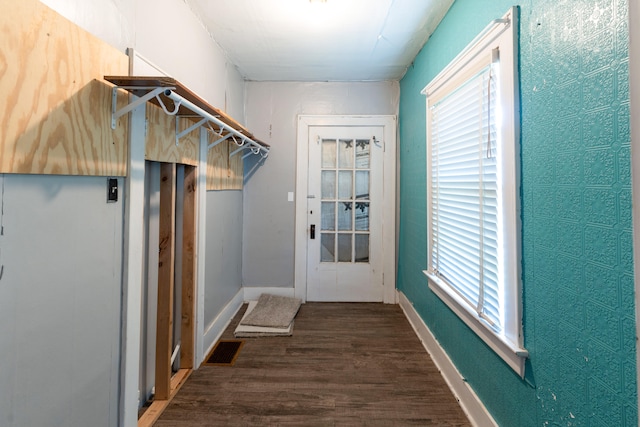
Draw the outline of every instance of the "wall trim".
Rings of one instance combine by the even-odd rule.
[[[142,104],[130,112],[127,174],[124,191],[124,202],[125,206],[124,217],[123,245],[121,325],[122,331],[121,341],[120,404],[120,426],[137,426],[139,403],[139,380],[141,345],[141,315],[143,272],[143,248],[145,247],[142,230],[144,230],[145,176],[145,166],[144,153],[146,105]]]
[[[268,294],[287,297],[294,297],[295,290],[293,287],[289,288],[281,287],[244,287],[244,300],[245,302],[258,300],[261,294],[265,293]]]
[[[409,322],[442,375],[447,384],[472,424],[477,427],[498,426],[498,425],[473,390],[461,375],[445,351],[440,345],[433,334],[408,299],[401,291],[397,291],[398,302]]]
[[[202,342],[205,350],[202,357],[198,360],[197,367],[199,367],[202,362],[212,349],[215,344],[220,338],[225,330],[231,322],[231,321],[243,305],[243,298],[244,294],[241,288],[232,299],[221,311],[211,323],[206,328],[203,335]]]
[[[632,185],[633,227],[636,231],[640,224],[640,151],[637,146],[640,139],[640,126],[635,125],[640,117],[640,80],[637,76],[640,69],[640,57],[637,53],[640,45],[640,25],[637,24],[640,17],[640,3],[636,1],[629,1],[629,41],[630,45],[629,54],[630,100],[631,149]],[[633,232],[633,246],[635,271],[634,280],[636,324],[636,341],[638,341],[640,326],[640,234]],[[640,351],[636,351],[638,405],[640,406],[640,362]]]

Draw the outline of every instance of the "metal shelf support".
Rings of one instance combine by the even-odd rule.
[[[261,154],[264,152],[263,158],[269,153],[269,148],[261,145],[239,131],[228,125],[209,113],[178,94],[174,92],[172,88],[165,88],[163,95],[172,100],[177,104],[181,105],[196,113],[204,119],[213,123],[220,128],[220,132],[225,131],[229,133],[239,146],[244,146],[247,142],[252,149],[253,154]],[[235,139],[236,136],[242,140],[242,144],[238,143]],[[238,152],[236,149],[230,156],[230,157]]]
[[[142,89],[151,89],[146,94],[131,102],[127,105],[119,110],[117,110],[117,92],[121,87],[116,86],[112,88],[112,118],[111,125],[112,129],[116,129],[116,123],[117,119],[123,115],[128,113],[146,102],[162,93],[167,89],[163,87],[149,88],[144,88],[136,87],[135,90]]]

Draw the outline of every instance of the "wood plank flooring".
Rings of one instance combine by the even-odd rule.
[[[469,422],[398,306],[367,303],[304,303],[296,318],[292,337],[247,339],[233,367],[203,366],[193,373],[154,426],[399,426],[470,426]],[[232,339],[234,330],[247,306],[241,309],[223,335],[222,339]]]

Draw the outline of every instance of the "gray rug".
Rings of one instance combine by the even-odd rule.
[[[291,324],[301,305],[301,300],[296,298],[285,297],[266,294],[262,294],[259,298],[255,307],[246,317],[241,320],[240,325],[280,328],[286,328]]]
[[[268,337],[291,336],[293,331],[293,321],[285,328],[266,327],[243,325],[242,322],[252,312],[258,301],[250,301],[247,309],[240,323],[234,331],[234,336],[238,338],[264,337]]]

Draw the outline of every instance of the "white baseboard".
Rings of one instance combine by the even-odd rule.
[[[398,291],[398,298],[399,304],[413,328],[445,380],[449,387],[472,424],[477,427],[498,426],[497,424],[468,383],[464,380],[447,354],[441,346],[408,299],[402,292]]]
[[[268,294],[287,297],[294,297],[295,288],[275,287],[243,287],[244,295],[244,302],[258,300],[261,294],[265,293]]]
[[[201,360],[197,361],[199,366],[221,336],[230,323],[233,318],[243,305],[244,292],[241,288],[230,302],[226,305],[218,315],[207,327],[203,336],[203,347],[205,350]]]

